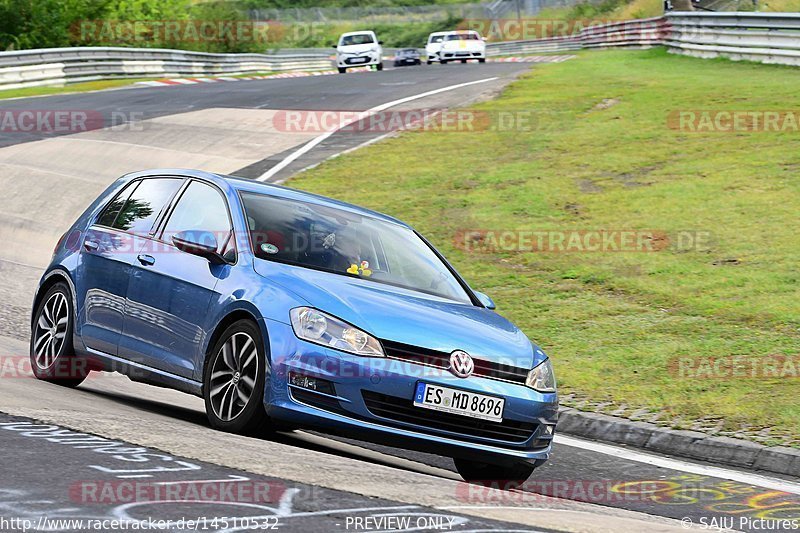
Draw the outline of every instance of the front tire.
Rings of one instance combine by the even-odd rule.
[[[30,344],[30,358],[33,375],[38,379],[68,387],[76,387],[84,381],[89,373],[88,361],[75,355],[72,342],[74,318],[71,292],[66,283],[58,282],[49,289],[38,305],[35,312],[35,320],[32,326]]]
[[[245,434],[253,434],[269,430],[269,421],[263,405],[264,390],[266,375],[266,360],[264,347],[260,332],[253,322],[246,320],[240,320],[228,327],[219,338],[210,352],[204,371],[203,390],[207,416],[212,427],[222,431]]]
[[[480,63],[485,63],[486,61],[486,59],[484,58],[479,58],[478,61]]]
[[[502,466],[493,464],[471,461],[455,457],[454,461],[457,471],[465,481],[473,483],[481,483],[486,484],[500,482],[504,484],[507,489],[509,484],[515,486],[522,485],[532,474],[535,469],[536,465],[522,463],[511,466]]]
[[[376,67],[378,71],[382,71],[383,69],[383,64],[382,62],[378,62]]]

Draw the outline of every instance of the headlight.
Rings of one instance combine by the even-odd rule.
[[[556,391],[556,382],[550,359],[548,358],[530,371],[526,380],[526,386],[527,386],[539,392],[551,393]]]
[[[378,340],[366,333],[330,315],[312,308],[300,307],[290,310],[291,323],[295,334],[298,338],[314,343],[362,356],[383,357],[384,353]]]

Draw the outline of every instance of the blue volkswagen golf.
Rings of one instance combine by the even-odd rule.
[[[219,430],[243,433],[304,427],[453,457],[459,473],[467,480],[524,480],[549,457],[557,416],[556,383],[549,358],[516,327],[496,313],[491,298],[470,288],[439,252],[411,227],[389,216],[305,192],[205,172],[169,169],[134,173],[117,180],[66,230],[40,283],[33,305],[30,354],[36,378],[77,387],[91,370],[115,370],[139,381],[203,396],[210,425]]]

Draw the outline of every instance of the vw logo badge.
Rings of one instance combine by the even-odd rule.
[[[451,353],[450,358],[450,366],[449,370],[458,377],[463,378],[468,378],[474,372],[474,361],[470,355],[464,351],[460,350],[456,350]]]

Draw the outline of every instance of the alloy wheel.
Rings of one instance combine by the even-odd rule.
[[[37,367],[43,370],[50,368],[54,363],[61,351],[69,324],[69,307],[66,296],[61,292],[55,292],[47,301],[40,311],[34,332],[34,357]]]
[[[255,389],[259,368],[257,344],[249,334],[242,332],[237,332],[229,337],[216,355],[211,371],[209,396],[212,407],[216,416],[221,420],[227,422],[234,420],[244,411]]]

